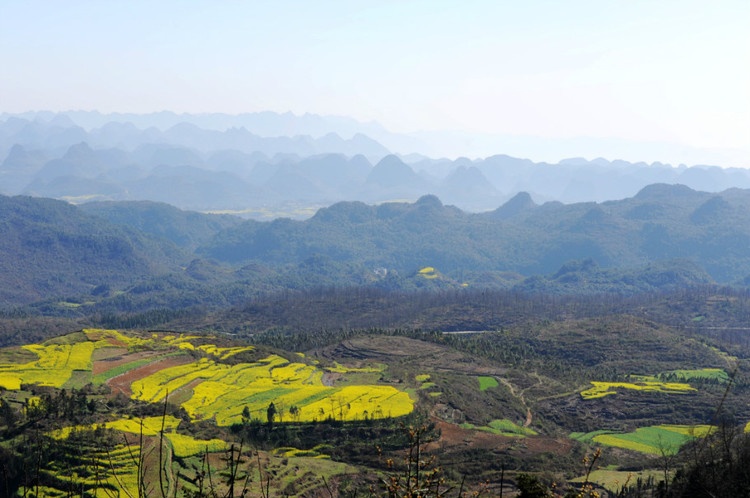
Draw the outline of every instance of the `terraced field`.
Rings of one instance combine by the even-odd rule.
[[[328,419],[344,421],[397,417],[413,412],[414,402],[406,392],[389,385],[358,384],[356,379],[376,379],[386,366],[352,367],[335,362],[326,368],[300,354],[290,360],[276,354],[256,355],[253,346],[221,346],[211,343],[209,337],[155,334],[148,336],[125,334],[118,331],[90,329],[40,344],[0,351],[0,387],[7,391],[19,393],[14,402],[32,406],[42,402],[21,387],[45,386],[52,388],[75,387],[71,383],[109,386],[114,394],[125,393],[140,401],[159,404],[167,399],[179,403],[193,421],[210,421],[220,426],[227,426],[250,418],[266,422],[269,415],[269,405],[274,404],[273,420],[277,422],[305,422]],[[107,448],[86,447],[88,461],[79,467],[45,469],[47,480],[56,485],[38,488],[39,496],[59,496],[62,489],[84,487],[95,497],[121,493],[138,496],[138,460],[145,458],[153,470],[166,465],[166,486],[171,493],[177,484],[175,479],[195,479],[204,454],[217,471],[224,465],[222,457],[228,446],[224,439],[194,437],[181,419],[168,415],[164,417],[120,417],[89,425],[71,426],[52,431],[48,435],[63,444],[85,445],[84,441],[101,438],[101,431],[109,431]],[[273,488],[293,486],[303,490],[321,485],[318,477],[310,477],[310,469],[319,469],[322,475],[334,476],[348,470],[344,463],[326,461],[325,447],[310,450],[284,449],[273,454],[257,453],[258,463],[285,477],[274,483]],[[347,378],[340,386],[325,385],[323,379],[326,374]],[[159,476],[141,476],[155,482]],[[255,356],[254,361],[240,361]],[[262,478],[257,469],[256,481]]]
[[[120,419],[100,424],[95,424],[88,426],[75,426],[62,428],[49,434],[54,438],[60,440],[68,439],[72,433],[83,431],[94,431],[98,428],[110,430],[133,435],[148,437],[157,437],[162,433],[171,446],[175,456],[182,457],[197,455],[201,453],[221,452],[227,448],[227,443],[221,439],[200,440],[188,435],[176,432],[180,423],[179,419],[168,415],[164,417],[155,417]],[[130,437],[129,441],[134,442],[135,438]],[[121,440],[127,440],[127,436]]]
[[[438,277],[438,275],[434,267],[424,267],[418,271],[419,276],[420,275],[426,279],[434,279]]]
[[[630,375],[631,378],[643,381],[662,381],[675,380],[689,382],[694,380],[701,381],[713,381],[722,384],[724,384],[730,381],[730,376],[725,370],[718,368],[703,368],[701,369],[687,369],[673,370],[660,373],[654,376],[646,376]]]
[[[219,426],[242,422],[242,415],[265,421],[270,403],[274,403],[277,420],[309,421],[329,419],[356,420],[401,416],[412,412],[414,403],[407,393],[392,386],[370,385],[325,386],[322,380],[326,370],[314,364],[291,361],[277,355],[271,355],[251,363],[226,364],[222,362],[241,353],[253,352],[253,347],[219,347],[213,344],[199,344],[207,338],[195,336],[155,335],[148,337],[133,336],[110,330],[84,330],[72,344],[49,344],[24,346],[25,352],[33,354],[37,359],[28,362],[0,364],[0,386],[17,391],[24,383],[61,388],[67,384],[75,372],[81,383],[87,381],[96,384],[127,381],[121,392],[129,390],[134,399],[157,403],[170,396],[180,395],[185,400],[181,404],[195,420],[214,420]],[[342,374],[379,372],[383,367],[351,368],[335,363],[328,371]],[[95,377],[92,358],[94,351],[107,349],[115,352],[111,355],[99,354]],[[190,353],[203,355],[196,361],[190,361]],[[158,362],[173,357],[173,362]],[[151,351],[144,357],[143,351]]]
[[[493,420],[486,426],[478,426],[466,423],[461,425],[462,428],[467,429],[471,429],[489,432],[494,434],[512,437],[525,437],[529,435],[537,435],[537,432],[533,430],[516,424],[509,420],[505,419],[503,420]]]
[[[89,342],[70,344],[29,345],[22,348],[37,356],[36,360],[21,364],[0,364],[0,386],[10,390],[19,390],[22,384],[33,384],[61,388],[68,382],[75,371],[91,372],[91,355],[97,345]]]
[[[138,496],[139,483],[137,469],[137,462],[141,455],[141,448],[136,445],[121,444],[105,451],[100,449],[92,448],[86,448],[86,452],[89,457],[87,465],[57,470],[47,469],[40,471],[49,481],[58,483],[56,487],[46,486],[30,488],[20,487],[19,496],[33,496],[54,498],[67,496],[60,489],[90,489],[89,493],[96,498],[105,498],[121,492],[126,496]]]
[[[580,389],[582,375],[568,385],[540,372],[509,368],[438,343],[389,335],[363,335],[303,353],[289,353],[263,346],[239,346],[216,337],[159,333],[145,335],[93,328],[40,344],[0,350],[0,385],[11,394],[0,393],[18,407],[37,407],[51,391],[90,384],[86,389],[96,393],[97,402],[115,399],[141,411],[100,411],[85,423],[48,433],[63,444],[73,444],[87,433],[112,431],[110,452],[94,452],[93,466],[107,464],[117,472],[92,478],[88,469],[46,469],[50,477],[67,486],[95,486],[133,490],[138,486],[133,461],[143,451],[153,468],[156,456],[170,462],[169,479],[196,480],[203,458],[218,470],[226,460],[227,441],[249,431],[265,443],[270,434],[290,433],[289,439],[268,446],[253,457],[284,476],[282,489],[313,489],[320,483],[306,474],[312,467],[333,476],[351,472],[337,445],[330,446],[295,435],[321,426],[330,431],[360,430],[370,435],[373,425],[399,423],[387,421],[372,424],[372,420],[412,414],[418,402],[421,408],[414,417],[439,428],[439,438],[427,447],[455,455],[451,458],[487,462],[491,453],[493,461],[551,454],[559,458],[601,446],[609,457],[626,455],[631,463],[677,453],[684,444],[713,431],[698,410],[720,398],[732,378],[720,368],[677,369],[681,363],[647,365],[642,371],[661,372],[649,375],[611,374]],[[696,411],[684,420],[679,413],[651,411],[677,402]],[[153,417],[167,402],[173,416]],[[618,418],[622,411],[637,414],[629,419]],[[362,435],[364,446],[373,442]],[[44,492],[55,497],[53,487]],[[583,431],[569,434],[570,427]],[[367,452],[359,447],[353,455]]]
[[[243,412],[251,418],[266,420],[269,403],[274,403],[278,420],[283,421],[286,411],[288,420],[301,421],[323,420],[328,418],[338,420],[359,420],[371,418],[396,417],[410,413],[413,409],[413,403],[408,394],[393,387],[375,385],[335,387],[326,386],[321,382],[324,371],[316,366],[291,362],[279,356],[273,355],[251,364],[242,363],[230,366],[205,359],[185,365],[163,369],[132,384],[133,398],[155,403],[189,385],[193,394],[182,405],[195,420],[213,419],[219,426],[242,422]]]

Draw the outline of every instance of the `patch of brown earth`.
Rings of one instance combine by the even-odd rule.
[[[127,348],[128,344],[120,340],[110,337],[106,339],[108,340],[107,341],[114,346],[118,347]]]
[[[462,428],[455,424],[451,424],[440,420],[436,422],[436,429],[440,431],[440,441],[439,439],[440,446],[447,446],[466,445],[473,437],[474,431]],[[432,445],[439,442],[428,443]]]
[[[335,372],[325,372],[321,379],[322,384],[329,387],[334,386],[336,382],[342,377],[342,374]]]
[[[127,354],[127,349],[123,348],[109,347],[104,347],[95,349],[92,354],[92,362],[103,361],[111,361],[123,355]]]
[[[535,453],[551,452],[560,455],[564,455],[569,453],[572,449],[574,445],[574,440],[567,438],[556,438],[541,436],[537,436],[535,437],[528,437],[524,440],[529,451]]]
[[[453,350],[448,347],[405,337],[371,335],[349,339],[335,345],[323,348],[309,353],[310,356],[315,356],[347,364],[352,364],[356,362],[377,363],[387,363],[400,362],[407,363],[413,367],[436,372],[442,371],[460,373],[470,375],[502,375],[506,370],[479,358]]]
[[[440,433],[440,439],[429,443],[423,448],[427,451],[453,451],[465,448],[488,450],[501,450],[508,449],[516,443],[522,442],[525,452],[532,453],[552,453],[563,456],[569,453],[574,447],[574,441],[568,438],[558,438],[543,436],[526,437],[522,439],[494,434],[487,432],[464,429],[457,425],[433,418],[436,428]]]
[[[95,351],[95,354],[101,351],[109,351],[109,356],[101,357],[93,356],[92,374],[97,375],[103,373],[121,365],[142,359],[153,357],[155,358],[164,353],[153,351],[144,351],[131,354],[127,354],[127,349],[115,348],[103,348]]]
[[[503,449],[508,447],[513,443],[514,439],[506,436],[497,435],[491,433],[464,429],[457,425],[440,420],[435,420],[436,429],[440,431],[440,436],[439,440],[431,442],[425,445],[425,451],[448,451],[460,448],[495,449]]]
[[[176,405],[180,405],[183,403],[188,401],[193,395],[193,389],[206,379],[201,378],[193,380],[185,385],[179,388],[174,391],[169,393],[169,402]]]
[[[469,446],[476,449],[504,449],[510,447],[516,439],[508,436],[504,436],[481,431],[477,431]]]
[[[109,379],[106,383],[110,388],[113,395],[121,393],[129,397],[132,395],[131,386],[132,382],[144,378],[161,370],[172,367],[182,365],[193,362],[195,360],[188,355],[182,356],[170,357],[157,360],[152,363],[139,367]],[[133,361],[132,358],[128,361]]]

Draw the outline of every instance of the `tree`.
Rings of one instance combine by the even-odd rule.
[[[534,475],[523,473],[519,473],[516,478],[516,484],[520,492],[519,498],[544,498],[551,497],[552,495],[548,488]]]
[[[0,397],[0,418],[6,426],[9,432],[12,431],[15,426],[16,419],[15,412],[6,400]]]
[[[441,467],[437,465],[435,455],[427,456],[424,451],[424,446],[433,440],[432,426],[409,427],[401,426],[408,438],[409,444],[401,463],[388,459],[386,463],[392,473],[381,480],[384,492],[381,496],[389,498],[446,498],[455,491],[453,486],[449,485]],[[460,487],[454,496],[463,497],[463,480]],[[370,490],[371,494],[375,494],[375,490],[371,486]],[[474,496],[479,494],[475,491]]]
[[[271,402],[268,407],[267,410],[267,419],[269,426],[273,425],[274,418],[276,414],[276,408],[273,402]]]

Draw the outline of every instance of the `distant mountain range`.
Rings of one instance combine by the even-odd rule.
[[[554,163],[563,158],[577,156],[619,158],[634,162],[647,160],[693,165],[717,165],[750,168],[750,150],[692,148],[689,144],[607,138],[580,137],[556,138],[507,134],[467,132],[458,130],[420,131],[395,134],[376,122],[360,122],[349,117],[309,114],[296,115],[290,112],[278,113],[268,111],[236,114],[214,113],[177,113],[165,111],[144,114],[122,113],[102,113],[95,111],[69,111],[58,113],[46,111],[35,111],[16,114],[0,113],[0,122],[12,117],[30,121],[47,122],[54,120],[64,127],[66,119],[89,131],[105,127],[109,123],[131,124],[137,128],[164,131],[181,124],[190,124],[202,129],[222,132],[234,128],[243,128],[260,137],[291,137],[304,136],[316,139],[332,134],[345,138],[366,135],[394,153],[407,156],[450,157],[454,158],[464,156],[474,158],[488,157],[500,153]],[[0,157],[5,154],[0,148]],[[369,157],[365,151],[359,151]]]
[[[701,166],[691,167],[576,158],[549,164],[499,154],[480,159],[435,159],[416,154],[397,156],[361,131],[384,132],[377,124],[362,125],[353,120],[268,113],[241,115],[103,115],[96,113],[31,113],[19,116],[0,115],[0,193],[32,197],[0,197],[0,295],[3,306],[40,302],[54,312],[74,312],[77,306],[102,306],[101,311],[227,305],[267,292],[323,286],[359,285],[401,289],[478,287],[509,288],[531,292],[607,292],[630,293],[714,283],[750,286],[750,170]],[[63,308],[57,303],[62,297],[74,299]],[[241,217],[204,212],[236,213]],[[264,136],[261,132],[291,135]]]
[[[146,115],[103,115],[96,113],[71,112],[55,114],[46,112],[0,118],[0,192],[7,195],[24,194],[61,199],[77,203],[93,200],[147,200],[165,202],[183,209],[202,211],[228,211],[256,219],[271,219],[280,215],[299,219],[309,217],[316,209],[341,201],[360,201],[370,203],[398,200],[414,201],[424,195],[435,194],[444,202],[469,211],[489,211],[521,192],[527,192],[535,202],[559,201],[564,203],[621,199],[634,195],[650,183],[682,184],[701,191],[718,192],[731,188],[750,188],[750,170],[700,166],[691,167],[576,158],[564,160],[556,164],[540,163],[499,154],[481,159],[433,159],[418,155],[396,156],[376,141],[357,131],[368,127],[383,131],[376,124],[359,126],[354,120],[268,113],[237,115],[180,115],[169,113]],[[314,132],[310,135],[264,136],[257,132],[278,133]],[[348,139],[331,132],[331,128],[355,133]]]

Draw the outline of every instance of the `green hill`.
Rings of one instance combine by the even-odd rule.
[[[470,214],[443,204],[434,196],[425,196],[415,203],[389,203],[373,206],[355,202],[335,204],[306,221],[278,220],[267,223],[249,222],[221,231],[209,242],[196,250],[199,254],[232,264],[253,261],[276,265],[298,262],[316,254],[326,255],[338,261],[356,262],[372,268],[383,267],[408,272],[427,266],[439,268],[449,276],[468,271],[510,271],[526,275],[554,273],[568,261],[590,258],[603,268],[631,268],[680,257],[702,267],[717,282],[733,282],[750,273],[750,191],[733,189],[716,195],[698,192],[682,186],[655,185],[646,188],[633,198],[602,203],[526,205],[521,209],[510,206],[500,218],[496,213]]]
[[[495,212],[471,214],[443,204],[434,196],[425,196],[415,203],[388,203],[372,206],[357,202],[339,203],[321,210],[309,220],[242,221],[237,218],[187,212],[159,203],[95,203],[78,207],[45,199],[18,197],[0,199],[2,239],[0,243],[0,295],[5,308],[35,302],[30,313],[84,316],[93,313],[141,312],[145,310],[235,306],[264,294],[281,291],[359,286],[401,291],[478,289],[499,288],[533,293],[576,294],[616,293],[628,295],[719,283],[746,286],[750,273],[750,192],[736,189],[713,195],[678,186],[652,185],[630,199],[601,203],[536,205],[523,195]]]
[[[54,296],[86,294],[123,286],[143,278],[170,270],[186,260],[186,255],[172,243],[154,238],[129,228],[118,226],[87,214],[67,203],[48,199],[0,196],[0,301],[6,305],[26,303]]]
[[[239,218],[226,215],[211,215],[188,211],[184,211],[167,204],[147,201],[117,202],[86,202],[78,207],[85,212],[106,219],[113,223],[130,227],[139,231],[168,239],[180,247],[188,250],[192,250],[206,242],[220,230],[238,225],[243,221]]]

